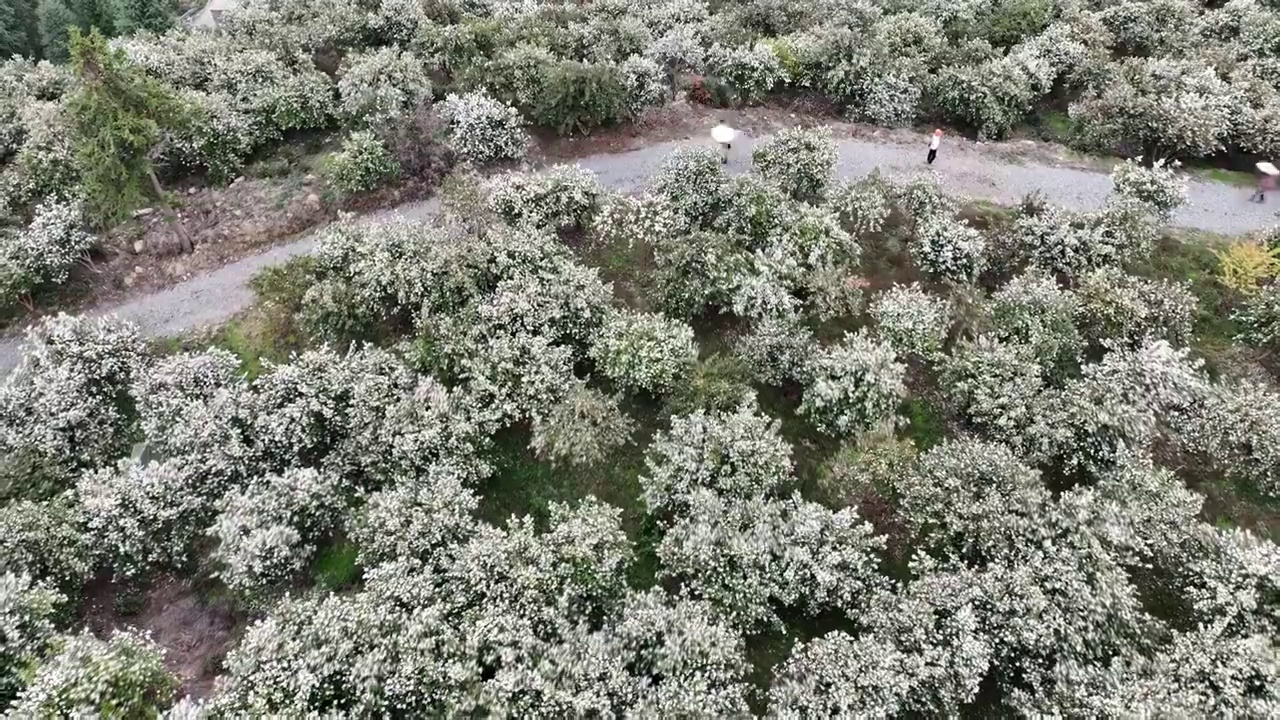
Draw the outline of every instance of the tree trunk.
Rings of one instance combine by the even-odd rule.
[[[159,180],[154,171],[154,167],[148,164],[147,171],[148,175],[153,187],[155,194],[158,199],[163,199],[165,192]]]

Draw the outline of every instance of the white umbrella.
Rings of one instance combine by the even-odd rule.
[[[737,134],[735,130],[722,123],[711,129],[711,136],[714,141],[721,144],[729,144],[734,140]]]
[[[1269,162],[1264,161],[1256,163],[1256,166],[1261,172],[1267,175],[1274,176],[1280,175],[1280,170],[1277,169],[1275,165]]]

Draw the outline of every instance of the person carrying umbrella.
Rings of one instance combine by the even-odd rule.
[[[1265,195],[1267,191],[1274,190],[1276,176],[1280,174],[1280,169],[1277,169],[1275,165],[1269,162],[1264,161],[1256,163],[1256,166],[1261,173],[1257,189],[1250,199],[1255,202],[1261,203],[1265,203]]]
[[[722,164],[727,164],[729,159],[729,153],[732,141],[736,138],[737,132],[723,122],[721,122],[711,130],[711,138],[722,147]]]

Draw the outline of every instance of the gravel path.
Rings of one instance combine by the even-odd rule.
[[[837,173],[840,178],[859,177],[877,168],[889,176],[901,178],[932,171],[945,188],[957,195],[1004,204],[1017,203],[1026,193],[1039,189],[1051,204],[1073,209],[1100,207],[1111,187],[1107,174],[1086,170],[1015,162],[966,141],[947,139],[933,168],[924,165],[926,141],[910,145],[850,139],[840,141]],[[162,338],[221,323],[248,307],[254,298],[246,282],[261,269],[314,249],[315,234],[243,259],[190,281],[116,305],[90,311],[94,315],[114,314],[137,324],[145,336]],[[1247,189],[1219,183],[1191,181],[1188,203],[1175,214],[1173,225],[1231,235],[1269,227],[1278,222],[1275,206],[1249,203]],[[639,150],[582,158],[580,164],[596,172],[603,184],[628,193],[643,189],[669,153],[678,147],[707,141],[687,140],[657,144]],[[432,216],[438,205],[433,199],[366,216],[371,220],[394,213],[417,219]],[[0,339],[0,373],[7,374],[20,358],[20,338]],[[730,172],[743,172],[750,167],[751,138],[743,138],[732,146]]]

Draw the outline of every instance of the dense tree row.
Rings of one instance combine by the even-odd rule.
[[[155,355],[123,324],[62,316],[34,328],[22,366],[0,391],[4,502],[0,517],[1,691],[17,715],[162,711],[175,718],[281,714],[843,716],[1012,712],[1021,714],[1270,716],[1279,710],[1280,552],[1269,538],[1203,520],[1204,497],[1185,483],[1241,482],[1265,502],[1276,502],[1277,392],[1269,380],[1211,377],[1188,346],[1196,301],[1182,285],[1131,275],[1182,189],[1164,169],[1120,168],[1112,201],[1098,213],[1070,213],[1029,203],[1007,223],[979,229],[930,183],[894,184],[876,176],[833,187],[831,139],[819,131],[794,131],[758,149],[758,174],[729,178],[710,150],[671,155],[648,192],[632,197],[607,192],[585,171],[567,167],[452,186],[440,222],[345,222],[324,234],[314,262],[297,267],[304,291],[285,309],[315,347],[250,379],[227,350]],[[230,654],[211,698],[178,702],[158,648],[141,634],[81,635],[67,612],[94,571],[142,585],[163,573],[210,573],[255,618]],[[495,440],[525,430],[532,452],[556,467],[608,472],[623,448],[644,441],[637,505],[645,520],[644,538],[628,534],[620,509],[588,496],[492,524],[479,511],[497,473]],[[348,593],[311,589],[305,580],[319,550],[340,536],[356,546],[363,577]],[[582,258],[625,251],[646,267],[627,302]],[[931,403],[945,420],[941,439],[918,450],[903,432],[906,402]],[[796,436],[840,444],[818,471],[797,468]],[[849,283],[889,251],[913,282]],[[747,648],[769,632],[795,641],[763,668]],[[735,374],[701,349],[714,340],[749,374]],[[643,441],[634,428],[645,406],[662,420]],[[782,391],[796,402],[773,410],[760,398]],[[730,342],[698,333],[712,317]]]
[[[434,177],[455,158],[481,162],[522,157],[525,123],[568,133],[626,121],[665,101],[694,75],[695,95],[719,103],[756,102],[782,92],[818,93],[852,118],[890,126],[937,119],[989,137],[1001,137],[1037,112],[1069,109],[1074,141],[1090,149],[1156,159],[1233,153],[1273,156],[1280,152],[1280,12],[1261,0],[1234,0],[1218,7],[1185,0],[1129,0],[1113,3],[1067,0],[984,0],[974,3],[872,3],[822,0],[721,3],[681,0],[566,2],[371,0],[244,0],[216,33],[167,28],[171,9],[156,0],[20,0],[0,13],[0,54],[25,53],[0,70],[0,225],[29,225],[41,204],[83,199],[90,223],[113,224],[161,188],[156,176],[195,171],[218,181],[234,177],[248,160],[298,130],[339,129],[348,135],[326,168],[329,182],[340,193],[362,192],[399,177]],[[15,230],[0,233],[4,303],[65,278],[68,259],[84,253],[83,237],[27,236]],[[95,44],[74,49],[66,29],[114,35],[120,59]],[[74,79],[59,67],[31,62],[41,56],[75,60]],[[33,260],[32,245],[53,246],[45,262]],[[106,122],[95,115],[114,107]]]

